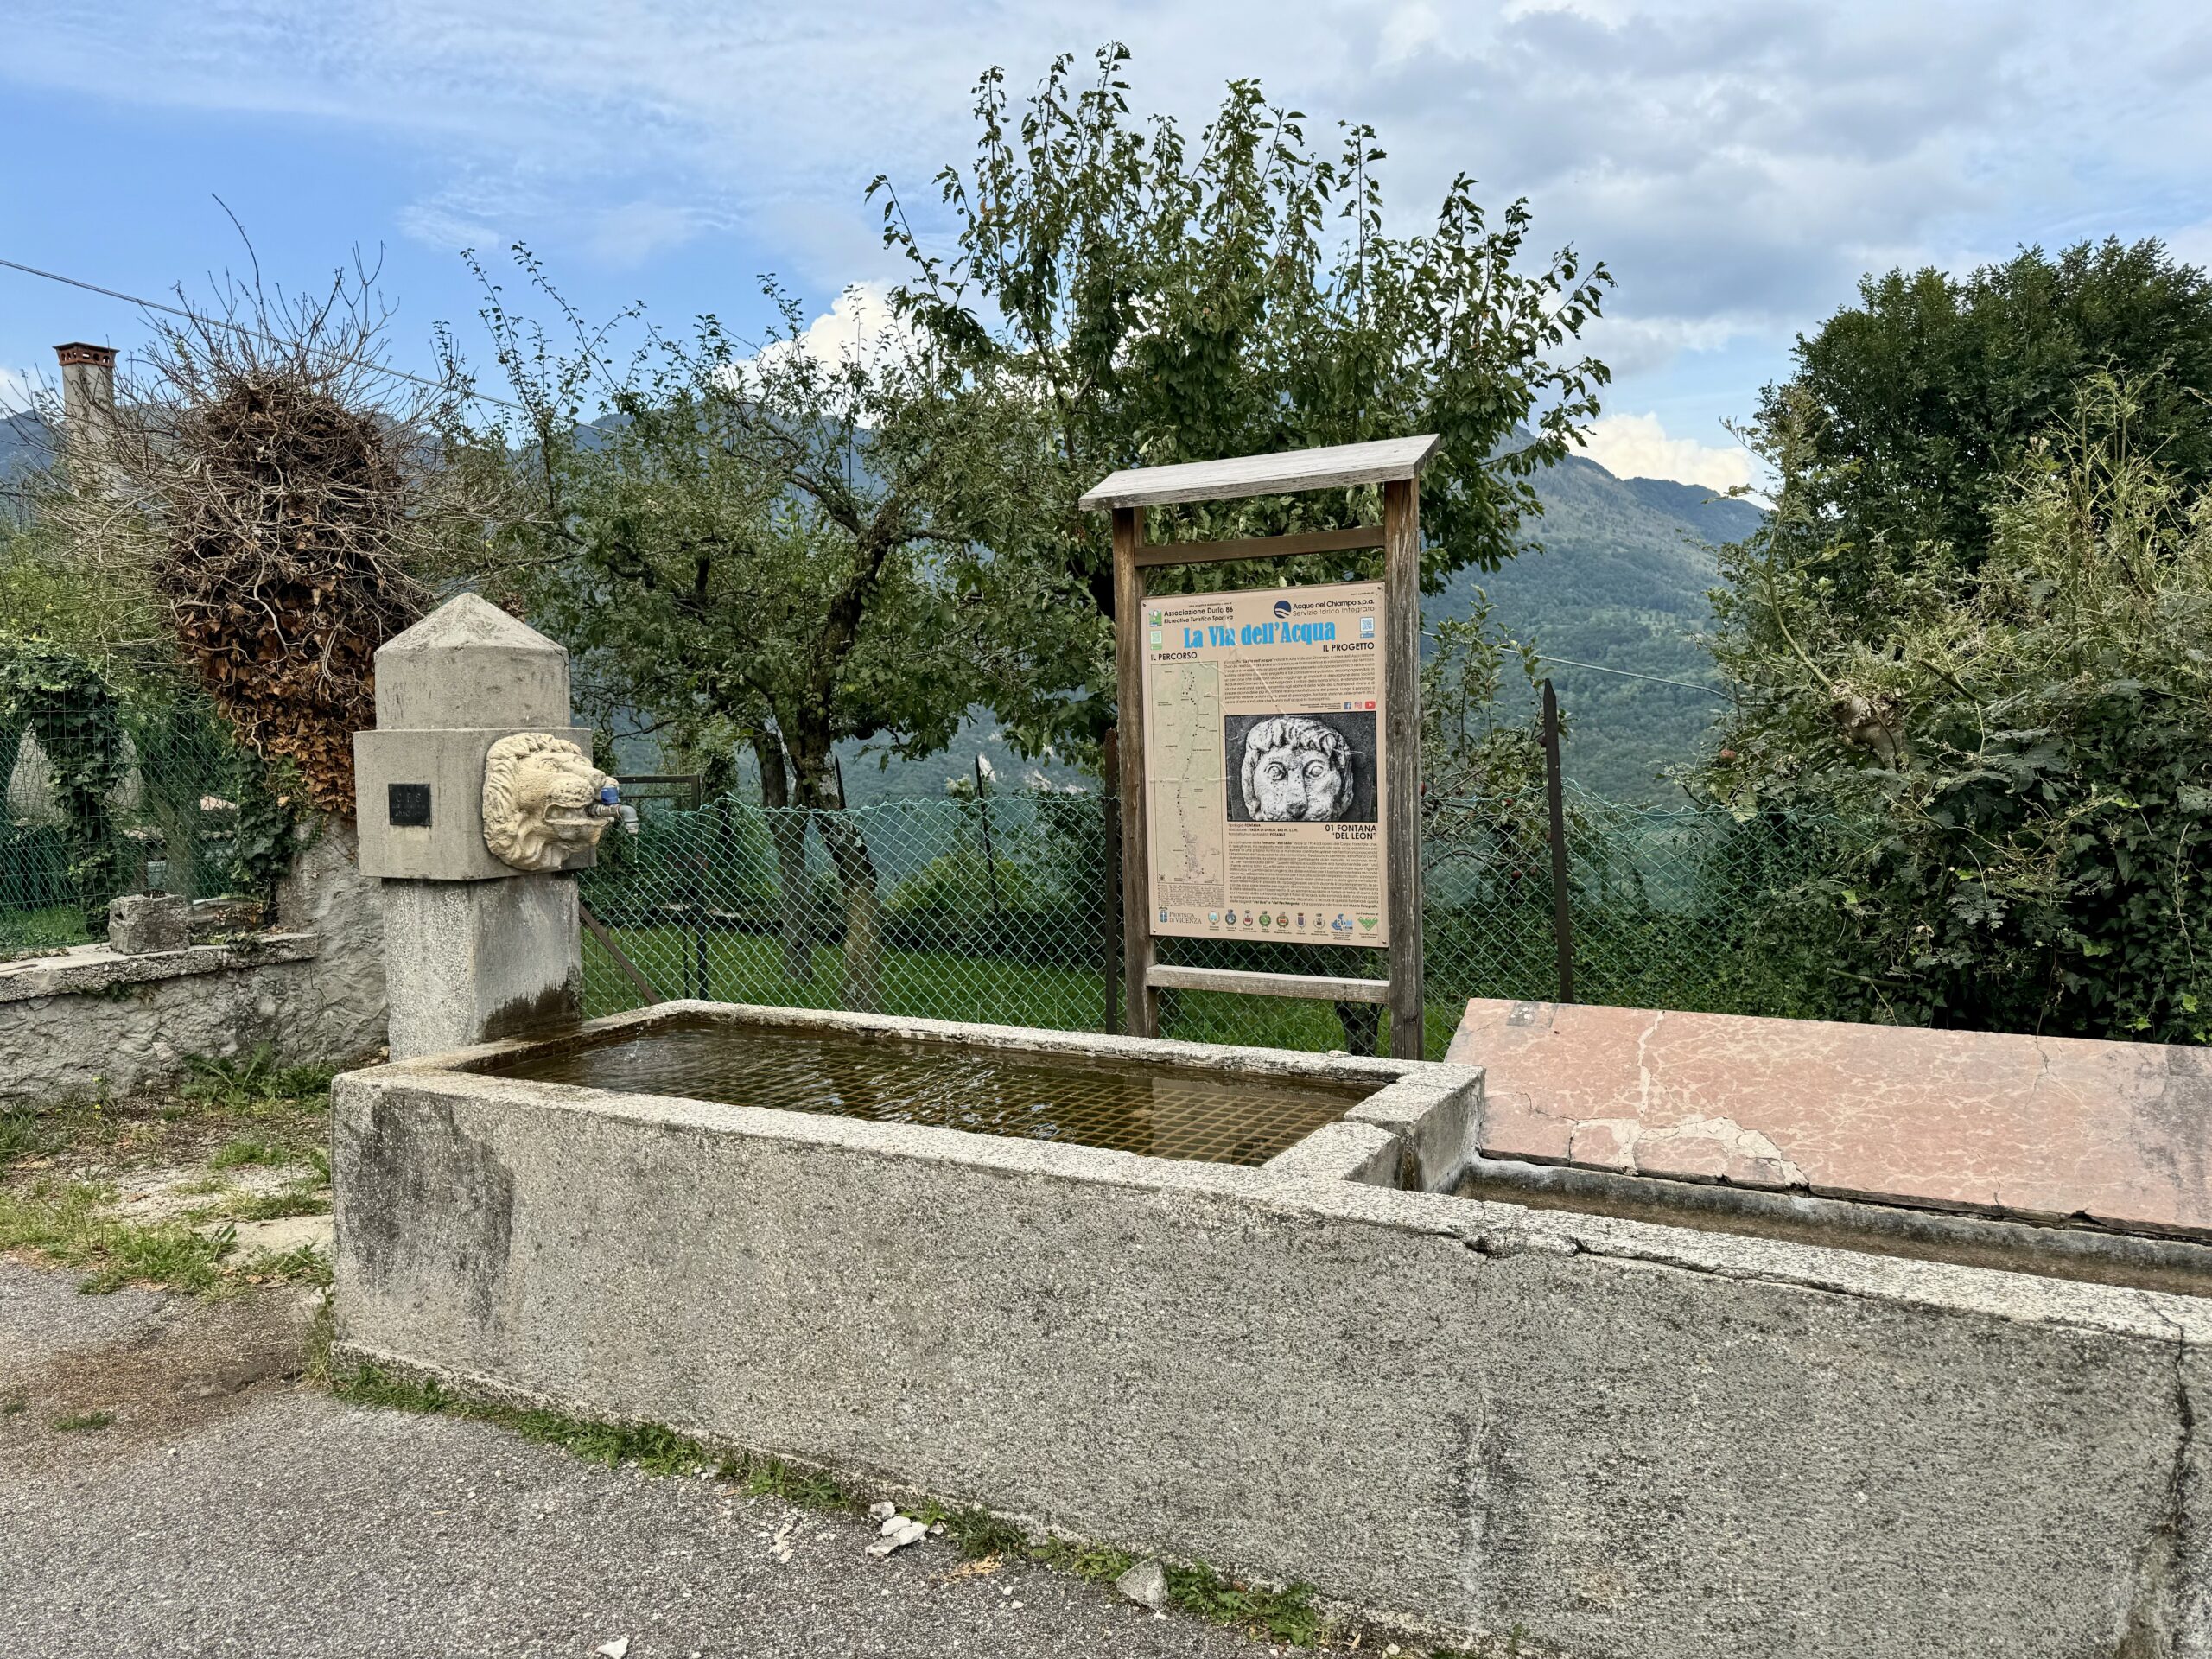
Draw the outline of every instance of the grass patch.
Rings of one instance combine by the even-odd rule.
[[[53,1419],[49,1427],[56,1432],[66,1433],[99,1430],[111,1425],[115,1420],[113,1414],[102,1410],[67,1414]]]
[[[273,1281],[327,1288],[334,1281],[333,1266],[328,1257],[312,1245],[302,1244],[285,1252],[257,1251],[226,1268],[252,1282]]]
[[[218,1171],[254,1165],[311,1165],[325,1173],[329,1071],[320,1067],[278,1066],[266,1045],[238,1058],[189,1058],[186,1076],[175,1088],[111,1100],[101,1087],[92,1096],[60,1103],[44,1114],[0,1112],[0,1172],[46,1154],[61,1162],[122,1166],[144,1162],[198,1162],[208,1158],[203,1148],[223,1136],[209,1164]]]
[[[825,1510],[861,1510],[865,1502],[822,1471],[807,1469],[769,1457],[748,1456],[723,1461],[720,1471],[725,1477],[739,1480],[749,1495],[773,1497],[800,1506]]]
[[[79,1287],[84,1294],[106,1294],[134,1285],[204,1295],[216,1292],[232,1276],[326,1285],[331,1281],[329,1262],[311,1248],[227,1262],[236,1245],[235,1230],[228,1224],[203,1232],[183,1218],[143,1224],[116,1220],[104,1212],[114,1195],[112,1187],[92,1183],[46,1181],[27,1188],[0,1187],[0,1250],[29,1250],[53,1265],[87,1271]]]
[[[197,1056],[186,1058],[187,1075],[179,1092],[187,1100],[230,1115],[248,1117],[319,1112],[327,1109],[329,1084],[334,1073],[325,1067],[278,1065],[271,1045],[264,1042],[245,1056],[232,1058]]]
[[[1278,1643],[1309,1648],[1319,1643],[1325,1631],[1312,1586],[1296,1583],[1282,1588],[1255,1586],[1226,1577],[1200,1561],[1186,1567],[1162,1563],[1171,1604],[1185,1613],[1217,1625],[1241,1628]],[[1052,1538],[1034,1543],[1018,1528],[981,1510],[949,1510],[925,1504],[916,1518],[944,1523],[946,1534],[966,1557],[1024,1557],[1100,1586],[1110,1586],[1140,1560],[1139,1555],[1109,1546]]]
[[[335,1335],[334,1307],[331,1297],[327,1294],[317,1304],[310,1323],[304,1354],[303,1376],[310,1384],[335,1393],[336,1375],[333,1364],[333,1350]]]
[[[488,1423],[612,1469],[626,1465],[658,1476],[694,1476],[709,1471],[738,1482],[752,1495],[772,1496],[806,1507],[843,1510],[861,1508],[861,1502],[827,1476],[766,1458],[722,1459],[699,1443],[658,1425],[600,1422],[460,1395],[435,1380],[396,1376],[370,1364],[333,1376],[328,1365],[327,1327],[321,1333],[320,1372],[336,1396],[351,1402]],[[310,1375],[318,1369],[311,1357]]]
[[[197,1207],[187,1212],[185,1219],[195,1224],[213,1221],[251,1222],[327,1213],[332,1206],[331,1194],[322,1182],[307,1178],[271,1193],[239,1194],[216,1204]]]
[[[0,1400],[0,1417],[9,1417],[19,1414],[28,1408],[27,1398],[18,1395]]]
[[[1271,1640],[1299,1646],[1313,1646],[1320,1637],[1322,1623],[1314,1605],[1314,1587],[1297,1583],[1281,1589],[1256,1588],[1223,1576],[1202,1562],[1187,1567],[1168,1565],[1164,1567],[1171,1603],[1211,1624],[1265,1630]]]
[[[655,1475],[691,1475],[722,1469],[724,1464],[697,1443],[657,1425],[598,1423],[544,1410],[522,1408],[458,1395],[435,1381],[391,1375],[373,1365],[364,1365],[332,1380],[332,1390],[339,1398],[356,1403],[490,1423],[613,1469],[628,1463]]]
[[[65,904],[35,909],[10,911],[0,923],[0,959],[54,953],[71,945],[92,942],[93,936],[87,925],[83,905]]]
[[[217,1149],[207,1161],[212,1170],[221,1170],[249,1166],[281,1166],[294,1161],[294,1155],[289,1149],[262,1135],[245,1135],[234,1138]]]
[[[181,1220],[134,1224],[109,1218],[103,1211],[114,1195],[111,1187],[84,1182],[41,1182],[23,1191],[0,1187],[0,1249],[30,1249],[57,1266],[88,1269],[91,1274],[79,1287],[86,1294],[105,1294],[136,1283],[200,1294],[213,1289],[221,1277],[220,1261],[234,1242],[229,1228],[203,1235]]]
[[[36,1155],[45,1144],[37,1115],[27,1110],[0,1112],[0,1164],[10,1163],[19,1159]]]

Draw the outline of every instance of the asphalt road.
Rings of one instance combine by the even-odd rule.
[[[957,1553],[933,1539],[878,1561],[863,1553],[875,1531],[866,1521],[747,1497],[728,1482],[612,1471],[483,1425],[352,1407],[295,1380],[308,1307],[292,1290],[204,1303],[147,1293],[79,1296],[72,1277],[0,1260],[0,1650],[12,1659],[62,1656],[576,1656],[628,1639],[626,1659],[718,1656],[1256,1656],[1268,1647],[1180,1618],[1159,1618],[1084,1582],[1020,1563],[956,1576]],[[99,1413],[113,1418],[103,1427],[56,1427]]]

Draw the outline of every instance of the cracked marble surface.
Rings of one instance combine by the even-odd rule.
[[[2212,1153],[2212,1052],[2167,1046],[1478,999],[1471,1002],[1446,1058],[1486,1068],[1484,1154],[1639,1174],[2041,1218],[2082,1217],[2128,1230],[2212,1234],[2207,1153]]]

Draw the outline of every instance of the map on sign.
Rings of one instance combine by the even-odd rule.
[[[1154,875],[1169,882],[1219,884],[1222,880],[1224,747],[1220,718],[1221,668],[1216,662],[1186,662],[1154,665],[1148,707],[1155,724],[1147,732],[1152,750],[1151,801]]]

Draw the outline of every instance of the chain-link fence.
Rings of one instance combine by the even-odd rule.
[[[726,798],[689,810],[664,796],[647,804],[634,833],[608,835],[583,896],[619,949],[661,995],[781,1006],[849,1008],[1071,1029],[1110,1029],[1120,1011],[1119,905],[1111,880],[1112,804],[1089,793],[1039,792],[898,803],[832,814],[766,810]],[[1641,810],[1575,798],[1567,816],[1572,950],[1577,1001],[1777,1014],[1816,1012],[1770,929],[1792,889],[1836,858],[1839,841],[1704,813]],[[1426,1052],[1440,1056],[1470,996],[1551,999],[1560,989],[1553,886],[1541,803],[1446,801],[1428,804],[1424,842]],[[1388,1051],[1387,1024],[1377,1007],[1209,993],[1162,993],[1165,1035],[1313,1050]],[[1266,970],[1382,977],[1382,952],[1300,943],[1162,939],[1160,960]],[[643,999],[599,940],[586,938],[586,997],[594,1015],[633,1006]]]
[[[19,954],[105,938],[107,902],[117,894],[153,889],[199,898],[219,896],[231,887],[243,759],[226,728],[203,701],[185,695],[152,698],[122,696],[67,658],[50,663],[17,653],[0,674],[0,781],[5,790],[5,823],[0,826],[0,955]]]

